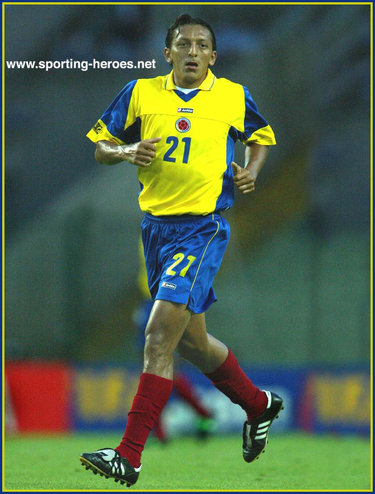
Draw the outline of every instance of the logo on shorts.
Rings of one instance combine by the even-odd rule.
[[[175,126],[177,131],[184,133],[185,132],[189,131],[191,127],[191,123],[190,122],[187,118],[183,117],[184,118],[179,118],[176,122]]]
[[[163,281],[165,282],[162,282],[162,287],[167,288],[174,290],[177,288],[177,285],[172,283],[167,282]]]

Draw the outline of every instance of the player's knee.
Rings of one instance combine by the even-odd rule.
[[[150,372],[152,373],[161,372],[169,367],[173,361],[174,345],[163,335],[155,333],[150,333],[146,335],[144,353],[144,372]]]
[[[164,358],[168,359],[172,356],[175,349],[175,345],[166,335],[159,333],[151,333],[146,333],[145,344],[145,350],[144,348],[145,359],[149,360],[158,361]]]

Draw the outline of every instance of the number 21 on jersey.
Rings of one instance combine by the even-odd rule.
[[[183,151],[182,163],[187,164],[188,162],[190,150],[191,141],[191,137],[185,137],[181,139],[181,143],[179,142],[179,138],[175,136],[170,136],[166,138],[166,143],[171,145],[165,154],[164,153],[163,161],[176,163],[176,157],[172,155],[174,155],[177,149],[179,149],[182,145]]]

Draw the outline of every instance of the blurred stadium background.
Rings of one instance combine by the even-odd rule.
[[[142,214],[138,209],[136,170],[131,165],[101,166],[94,161],[94,147],[84,136],[125,83],[138,77],[152,77],[170,71],[162,56],[166,29],[184,11],[205,18],[215,28],[218,44],[218,61],[213,72],[248,86],[258,106],[273,127],[278,141],[258,181],[257,191],[250,197],[237,197],[234,209],[226,214],[232,228],[232,238],[215,286],[219,301],[207,313],[210,330],[229,345],[257,384],[282,392],[288,404],[278,430],[350,432],[367,436],[370,432],[371,358],[371,256],[370,55],[370,5],[252,5],[5,5],[5,60],[156,60],[156,70],[5,70],[5,369],[8,403],[14,409],[6,425],[19,431],[97,430],[102,429],[121,430],[137,381],[140,363],[132,314],[141,300],[136,286],[139,226]],[[243,414],[225,400],[193,368],[186,368],[217,416],[219,432],[238,430]],[[189,433],[194,419],[188,410],[172,399],[164,417],[170,434]],[[243,149],[237,145],[237,160],[242,163]]]

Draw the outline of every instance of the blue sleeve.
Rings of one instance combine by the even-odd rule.
[[[268,126],[268,123],[258,111],[257,106],[252,97],[248,89],[244,86],[243,86],[245,97],[245,109],[244,132],[244,137],[240,140],[247,140],[255,132],[260,129]]]
[[[125,125],[128,119],[128,115],[130,117],[130,121],[128,121],[129,126],[133,124],[135,120],[133,116],[134,111],[129,111],[130,103],[134,88],[137,80],[133,80],[124,87],[104,112],[101,118],[110,134],[124,142],[127,142],[128,138],[127,134],[125,131]]]

